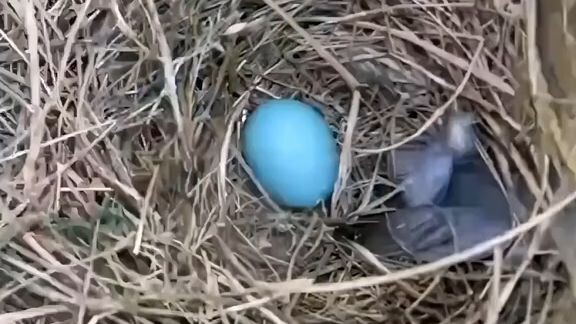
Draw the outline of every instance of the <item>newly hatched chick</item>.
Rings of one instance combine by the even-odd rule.
[[[473,115],[466,113],[453,113],[448,120],[446,126],[442,127],[438,132],[424,135],[417,144],[410,143],[401,147],[392,153],[393,174],[394,180],[399,183],[403,192],[402,196],[405,206],[412,207],[435,203],[445,195],[453,169],[454,161],[469,156],[474,150],[474,142],[475,138],[472,126],[473,122]]]
[[[404,206],[396,211],[383,215],[371,217],[368,224],[359,226],[358,242],[377,255],[386,256],[397,254],[398,250],[403,251],[419,261],[433,261],[469,248],[504,232],[512,227],[512,215],[506,196],[474,145],[475,138],[471,115],[465,114],[452,115],[443,131],[429,137],[420,149],[397,150],[394,157],[397,168],[396,178],[404,190],[402,195]],[[484,258],[490,254],[486,253],[477,257]]]

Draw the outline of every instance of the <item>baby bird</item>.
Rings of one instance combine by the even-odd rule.
[[[367,225],[360,225],[358,241],[373,253],[383,256],[395,255],[400,251],[408,254],[418,261],[431,262],[471,247],[511,229],[512,223],[512,215],[506,196],[474,145],[476,137],[474,133],[472,116],[468,114],[455,114],[449,118],[447,125],[437,133],[429,136],[424,140],[424,145],[397,149],[393,158],[395,168],[395,180],[399,182],[402,189],[402,208],[388,214],[371,217]],[[491,254],[487,253],[478,257],[483,259]]]
[[[473,129],[473,116],[468,113],[453,113],[449,118],[447,124],[436,132],[423,135],[420,140],[415,143],[409,143],[392,152],[391,161],[394,180],[399,183],[403,192],[402,196],[404,204],[408,207],[437,203],[445,195],[452,174],[455,161],[468,158],[475,150],[475,137]]]

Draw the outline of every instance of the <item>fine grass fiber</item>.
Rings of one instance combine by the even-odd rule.
[[[547,188],[549,160],[534,151],[534,134],[517,106],[523,83],[517,72],[527,55],[528,40],[524,7],[520,1],[368,0],[53,0],[9,0],[0,4],[0,323],[115,323],[119,324],[234,323],[545,323],[567,297],[568,276],[545,229],[550,220],[576,197],[569,195],[553,204],[541,203]],[[354,242],[336,239],[333,225],[390,210],[387,192],[395,191],[386,166],[388,154],[441,122],[446,114],[459,109],[477,115],[483,146],[506,188],[540,198],[518,217],[514,229],[477,247],[429,264],[417,264],[406,258],[379,259]],[[257,104],[269,98],[296,98],[318,107],[329,121],[342,150],[339,179],[330,204],[309,212],[282,211],[256,188],[240,152],[242,121]],[[484,262],[466,262],[489,249],[494,256]]]

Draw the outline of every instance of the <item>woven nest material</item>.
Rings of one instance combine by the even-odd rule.
[[[483,251],[463,252],[431,264],[418,265],[403,259],[382,263],[360,246],[334,240],[332,224],[354,216],[383,213],[388,210],[387,199],[374,188],[392,186],[383,162],[390,151],[434,127],[451,110],[471,111],[481,119],[484,138],[505,184],[539,192],[523,122],[511,108],[518,86],[512,71],[524,56],[525,35],[515,2],[496,1],[497,6],[471,1],[298,1],[294,0],[114,1],[10,1],[0,4],[0,91],[2,95],[0,110],[0,323],[136,323],[517,323],[547,316],[556,291],[567,284],[554,265],[531,258],[539,252],[529,248],[531,226],[515,230],[480,247]],[[239,139],[243,118],[262,100],[292,96],[320,108],[337,134],[343,152],[340,179],[331,207],[300,214],[277,210],[253,186],[240,152]],[[496,248],[493,262],[466,264],[473,254]],[[514,254],[503,256],[499,244],[518,237]]]

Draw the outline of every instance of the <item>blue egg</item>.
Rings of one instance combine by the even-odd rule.
[[[339,160],[339,150],[336,142],[327,123],[319,112],[311,106],[296,100],[280,99],[265,102],[249,115],[246,121],[243,132],[243,150],[245,158],[259,183],[275,202],[284,207],[301,208],[311,208],[330,197],[336,180],[338,176]]]

